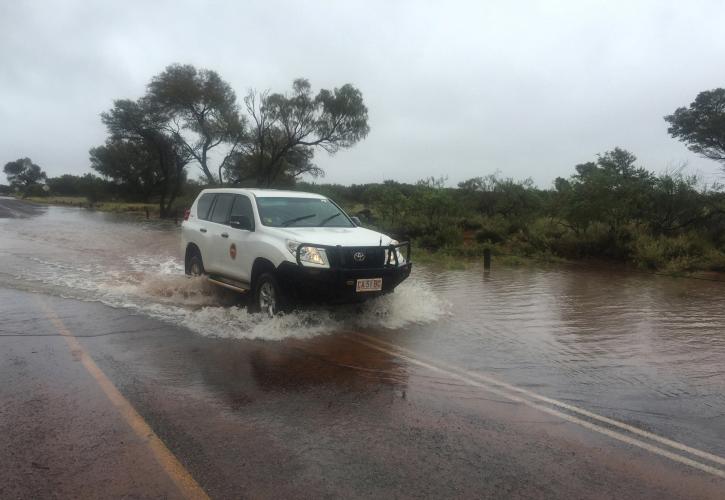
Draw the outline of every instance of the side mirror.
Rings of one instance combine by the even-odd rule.
[[[230,222],[230,226],[235,229],[239,229],[243,230],[252,231],[253,229],[252,223],[249,217],[242,215],[237,216],[231,216]]]
[[[363,224],[361,222],[360,219],[356,216],[351,216],[350,218],[355,225],[359,227]]]

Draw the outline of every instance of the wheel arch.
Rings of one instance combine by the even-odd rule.
[[[257,257],[254,261],[252,267],[250,278],[250,284],[254,290],[256,282],[258,276],[265,272],[269,272],[274,274],[276,270],[276,266],[269,260],[263,257]]]

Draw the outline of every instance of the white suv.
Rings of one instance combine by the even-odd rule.
[[[250,308],[274,314],[302,300],[322,302],[355,302],[389,292],[409,276],[411,269],[409,242],[400,243],[383,234],[360,227],[357,218],[348,216],[336,203],[326,197],[310,193],[273,190],[221,188],[203,190],[186,213],[182,225],[182,249],[184,253],[186,273],[192,275],[207,274],[210,282],[241,292],[251,292]]]

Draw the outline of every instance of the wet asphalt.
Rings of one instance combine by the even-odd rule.
[[[385,331],[369,333],[352,329],[307,339],[274,341],[209,338],[126,309],[10,288],[0,288],[0,463],[0,498],[182,498],[189,493],[152,449],[148,440],[110,398],[84,358],[89,358],[210,498],[724,498],[725,478],[604,433],[598,427],[721,471],[725,468],[712,458],[703,458],[559,408],[565,416],[582,418],[589,426],[551,411],[556,407],[508,389],[477,382],[475,375],[437,359],[434,349],[419,354]],[[0,213],[32,217],[34,209],[17,202],[0,199]]]

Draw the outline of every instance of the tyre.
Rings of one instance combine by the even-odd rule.
[[[204,269],[203,262],[201,256],[197,250],[190,258],[188,263],[187,270],[186,274],[193,276],[200,276],[204,274]]]
[[[256,280],[249,307],[252,312],[261,312],[267,314],[271,317],[285,310],[286,304],[285,298],[277,280],[273,274],[269,273],[262,273]]]

